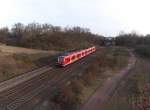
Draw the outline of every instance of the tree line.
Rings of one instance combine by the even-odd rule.
[[[104,45],[104,37],[102,36],[91,33],[89,29],[85,28],[77,27],[79,26],[71,27],[65,27],[63,28],[59,26],[54,26],[50,24],[47,23],[43,24],[36,23],[32,23],[25,25],[21,23],[15,23],[10,29],[7,27],[0,28],[0,42],[9,45],[19,46],[23,47],[32,48],[43,49],[47,50],[51,49],[60,50],[78,48],[83,48],[92,45]]]
[[[125,34],[121,34],[117,36],[116,35],[115,42],[117,46],[121,46],[134,47],[141,45],[150,45],[150,34],[144,35],[146,36],[135,33],[123,33]]]
[[[134,33],[126,33],[118,35],[115,39],[115,42],[117,46],[123,46],[127,47],[132,48],[134,49],[136,53],[149,57],[150,57],[150,34],[145,35],[141,35]]]

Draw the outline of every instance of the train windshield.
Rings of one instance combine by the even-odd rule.
[[[59,58],[58,56],[58,61],[63,61],[64,59],[63,55],[62,57],[61,55]]]

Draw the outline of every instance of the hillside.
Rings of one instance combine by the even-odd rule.
[[[54,55],[58,53],[58,51],[46,51],[34,49],[21,48],[19,47],[9,46],[1,45],[0,48],[0,82],[11,78],[32,70],[36,68],[39,68],[40,66],[48,64],[52,60]]]

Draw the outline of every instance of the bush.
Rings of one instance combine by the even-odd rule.
[[[53,96],[53,101],[61,106],[61,108],[63,108],[65,110],[69,110],[74,109],[78,106],[77,105],[80,101],[80,100],[76,93],[72,90],[71,86],[64,86],[60,88],[59,87],[59,91],[55,96],[54,98]]]
[[[143,55],[149,57],[150,57],[150,45],[139,45],[141,46],[136,46],[135,48],[135,52],[141,55]]]
[[[76,79],[72,81],[71,82],[70,86],[72,90],[77,96],[81,94],[82,93],[83,85],[79,79],[78,80]]]
[[[4,80],[8,80],[9,79],[13,76],[12,72],[12,68],[11,65],[7,64],[3,65],[2,69],[3,68],[2,72],[4,79]]]

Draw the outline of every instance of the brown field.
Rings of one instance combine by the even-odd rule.
[[[47,51],[35,49],[30,49],[21,47],[9,46],[4,45],[0,45],[0,51],[4,53],[10,53],[8,54],[19,53],[25,53],[29,54],[42,53],[48,53],[52,54],[56,52],[57,51]]]

